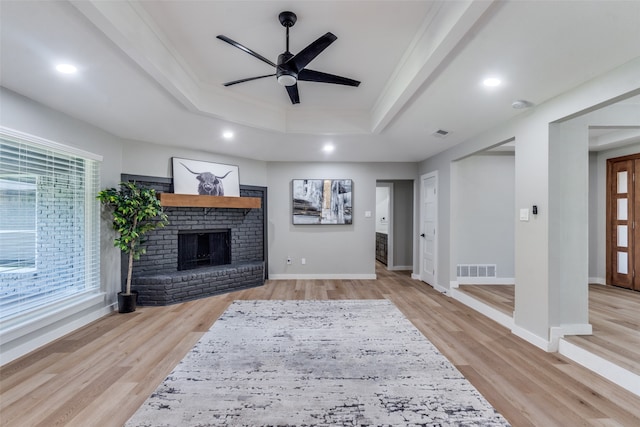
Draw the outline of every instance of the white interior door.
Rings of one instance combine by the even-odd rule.
[[[436,284],[436,270],[437,240],[436,232],[437,228],[437,172],[433,172],[421,176],[421,223],[420,246],[420,259],[421,263],[420,274],[420,279],[434,287]]]

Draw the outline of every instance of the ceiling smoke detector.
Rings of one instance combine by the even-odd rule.
[[[431,134],[437,137],[443,138],[447,136],[451,132],[441,129],[439,129]]]

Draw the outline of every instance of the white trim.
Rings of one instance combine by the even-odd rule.
[[[511,330],[513,334],[523,339],[533,345],[547,352],[551,351],[550,350],[550,342],[539,336],[525,329],[514,324]]]
[[[377,279],[377,274],[269,274],[269,280],[373,280]]]
[[[441,293],[448,294],[449,291],[450,290],[436,283],[434,286],[432,286],[435,290]]]
[[[103,161],[103,156],[53,141],[26,133],[2,126],[0,126],[0,134],[10,137],[38,144],[50,149],[66,154],[74,155],[101,162]]]
[[[559,347],[559,340],[567,335],[592,335],[593,331],[592,329],[592,325],[587,323],[588,324],[563,324],[559,326],[550,327],[550,351],[557,352]]]
[[[2,339],[2,349],[0,353],[0,364],[3,365],[16,359],[36,349],[68,334],[88,324],[109,314],[114,311],[114,305],[109,306],[103,306],[87,312],[91,308],[87,307],[83,312],[74,312],[81,316],[67,322],[57,322],[56,325],[62,323],[59,327],[53,329],[29,339],[28,337],[20,337],[15,341],[25,341],[16,343],[10,348],[6,348],[9,343]],[[103,302],[104,294],[101,294],[100,302]],[[73,316],[75,313],[67,313],[68,317]],[[54,326],[52,323],[48,325]]]
[[[484,277],[457,277],[457,283],[460,285],[515,285],[515,278],[506,278]]]
[[[0,340],[3,345],[21,337],[42,329],[52,324],[60,321],[74,314],[96,305],[104,302],[106,293],[102,292],[92,292],[86,295],[75,295],[55,302],[32,312],[24,316],[17,316],[6,320],[0,323]],[[25,316],[30,316],[26,319],[25,320]]]
[[[418,274],[412,273],[411,275],[411,279],[416,280],[420,280],[420,275]]]
[[[513,317],[506,314],[454,288],[455,289],[451,289],[450,296],[460,302],[509,329],[512,329],[514,325]]]
[[[640,375],[636,374],[617,365],[578,346],[563,339],[559,339],[559,343],[558,352],[564,356],[611,381],[640,397]]]
[[[412,270],[413,268],[413,266],[400,266],[396,265],[394,266],[387,266],[387,270],[392,271],[403,271]]]
[[[459,287],[459,282],[455,281],[450,281],[450,289],[454,289]]]
[[[590,284],[606,285],[606,281],[605,278],[601,277],[589,277],[588,282]]]

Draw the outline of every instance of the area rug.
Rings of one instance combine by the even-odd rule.
[[[413,325],[389,300],[341,300],[337,301],[237,301],[232,304],[127,423],[126,427],[193,426],[508,426],[507,422],[462,375]]]

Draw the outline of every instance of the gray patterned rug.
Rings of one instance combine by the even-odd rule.
[[[235,301],[127,423],[126,427],[157,426],[455,426],[507,426],[507,422],[462,375],[404,316],[392,303],[386,300],[343,300],[337,301]]]

